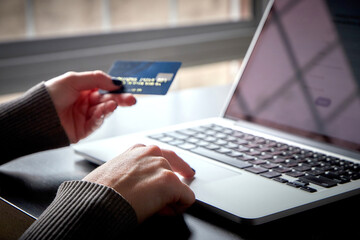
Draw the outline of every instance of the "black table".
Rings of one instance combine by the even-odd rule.
[[[195,203],[184,215],[174,217],[154,216],[142,224],[135,238],[168,239],[340,239],[360,239],[360,232],[357,228],[360,209],[360,195],[351,198],[258,226],[248,226],[235,223],[221,217]],[[74,154],[71,146],[59,149],[46,151],[25,156],[0,166],[0,196],[36,217],[40,215],[51,202],[55,195],[58,187],[63,181],[81,179],[97,166]],[[117,109],[115,113],[107,119],[102,127],[85,141],[91,141],[97,139],[135,132],[203,118],[219,116],[231,86],[226,85],[171,92],[166,96],[140,97],[135,107]]]

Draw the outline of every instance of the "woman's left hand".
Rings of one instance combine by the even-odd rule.
[[[136,102],[135,97],[131,94],[106,94],[102,95],[97,91],[100,89],[111,91],[120,88],[116,86],[108,75],[101,71],[92,71],[90,72],[82,72],[78,73],[74,72],[69,72],[48,81],[45,84],[50,94],[63,127],[71,143],[75,143],[91,134],[95,130],[100,127],[104,120],[104,118],[114,111],[119,106],[133,106]]]

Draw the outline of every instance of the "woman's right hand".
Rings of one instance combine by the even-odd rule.
[[[160,148],[156,146],[147,146],[139,144],[132,147],[119,156],[97,168],[83,179],[83,180],[104,185],[112,188],[119,193],[129,202],[136,212],[139,222],[143,222],[147,218],[156,213],[171,214],[181,213],[195,202],[195,196],[191,189],[179,179],[175,172],[186,178],[192,178],[195,173],[190,166],[172,151]]]

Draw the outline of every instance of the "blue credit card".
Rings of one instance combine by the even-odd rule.
[[[181,62],[170,62],[148,61],[117,61],[113,63],[113,64],[108,73],[112,78],[113,82],[121,87],[117,90],[109,92],[112,93],[123,93],[144,94],[148,94],[165,95],[170,87],[177,72],[181,65]],[[106,91],[102,91],[101,89],[100,93],[109,93]]]

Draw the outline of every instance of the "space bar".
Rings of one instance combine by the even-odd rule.
[[[216,160],[230,165],[239,168],[245,168],[250,167],[253,165],[244,161],[218,153],[208,149],[201,147],[196,147],[198,148],[191,149],[191,151],[197,154]]]

